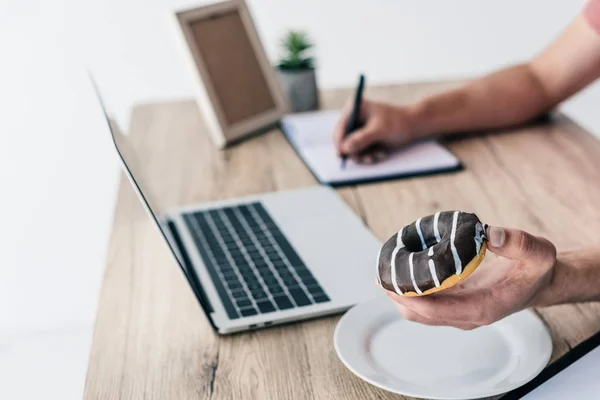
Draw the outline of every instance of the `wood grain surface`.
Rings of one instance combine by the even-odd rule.
[[[373,387],[351,374],[338,359],[333,348],[333,332],[339,316],[223,337],[214,333],[157,230],[153,227],[126,179],[122,178],[115,213],[86,384],[85,399],[395,399],[404,398]],[[487,224],[516,227],[550,238],[560,249],[600,243],[600,143],[565,116],[557,114],[551,122],[447,142],[448,147],[464,162],[464,172],[384,182],[343,188],[337,191],[382,242],[408,222],[441,209],[461,209],[477,213]],[[139,105],[133,109],[129,134],[143,156],[148,170],[164,197],[165,206],[195,203],[313,185],[317,182],[276,128],[223,151],[213,149],[194,101]],[[600,303],[588,303],[553,307],[535,310],[551,329],[554,345],[553,360],[600,329]],[[367,97],[402,104],[453,85],[448,83],[380,86],[366,90]],[[351,95],[351,90],[335,90],[322,93],[323,108],[339,108]]]

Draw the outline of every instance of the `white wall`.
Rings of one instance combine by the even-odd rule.
[[[560,0],[550,2],[546,0],[462,0],[458,1],[418,0],[249,0],[249,6],[270,58],[274,61],[278,54],[277,44],[280,37],[290,27],[304,29],[315,39],[319,82],[323,88],[353,85],[359,71],[365,71],[369,83],[418,81],[471,76],[481,74],[504,65],[529,59],[549,43],[581,9],[584,0]],[[80,33],[71,38],[74,47],[78,47],[94,67],[107,97],[117,110],[122,123],[127,120],[127,105],[140,100],[187,97],[192,96],[191,80],[173,44],[167,16],[171,11],[208,1],[172,0],[111,0],[94,3],[66,0],[69,4],[65,8],[67,28]],[[600,86],[596,87],[566,109],[588,127],[600,132],[600,121],[594,118],[591,107],[600,101]]]
[[[69,53],[63,33],[51,24],[61,21],[52,4],[2,3],[0,8],[0,208],[2,212],[0,230],[0,399],[81,399],[85,375],[112,214],[118,169],[109,138],[80,61]]]
[[[4,0],[0,4],[0,164],[2,227],[0,231],[0,377],[0,398],[79,398],[82,387],[113,209],[118,169],[99,110],[86,80],[83,65],[91,66],[112,109],[125,128],[132,103],[192,96],[191,81],[172,43],[166,16],[171,10],[198,3],[186,0],[64,0],[60,1]],[[320,84],[325,87],[353,85],[359,70],[367,73],[369,83],[415,81],[470,76],[531,57],[559,32],[578,12],[584,0],[460,0],[250,0],[250,8],[271,59],[277,57],[277,40],[288,27],[305,29],[316,41]],[[586,126],[600,133],[600,118],[596,118],[595,109],[600,102],[600,89],[597,85],[568,104],[566,109]],[[33,379],[43,384],[31,385]]]

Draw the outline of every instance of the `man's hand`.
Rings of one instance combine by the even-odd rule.
[[[414,139],[410,133],[408,117],[407,113],[402,107],[371,101],[365,98],[362,102],[359,118],[362,126],[347,137],[343,137],[352,106],[352,102],[348,102],[342,110],[342,115],[335,128],[333,138],[339,156],[344,154],[353,158],[356,162],[371,163],[379,161],[385,157],[387,149],[405,144]]]
[[[480,266],[476,271],[463,282],[441,292],[421,297],[411,297],[401,296],[389,291],[385,291],[396,304],[403,317],[409,320],[429,325],[446,325],[468,330],[493,323],[513,313],[535,305],[542,292],[548,287],[552,279],[556,263],[556,247],[544,238],[533,236],[520,230],[495,227],[489,227],[488,232],[488,249],[500,257]]]
[[[414,103],[401,107],[364,100],[361,108],[360,119],[365,125],[345,139],[344,132],[352,104],[348,103],[342,112],[342,116],[333,134],[338,153],[350,156],[356,161],[370,163],[383,158],[387,148],[403,145],[418,138],[436,137],[458,133],[477,132],[515,126],[529,121],[550,110],[559,103],[600,77],[600,36],[590,25],[583,15],[579,15],[565,30],[556,41],[530,62],[507,68],[472,81],[455,89],[428,96]]]

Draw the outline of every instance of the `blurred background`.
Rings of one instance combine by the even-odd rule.
[[[99,295],[120,170],[102,116],[87,77],[86,67],[93,73],[122,131],[127,131],[130,107],[134,104],[193,97],[192,80],[172,39],[171,14],[174,10],[200,5],[208,2],[179,0],[61,0],[57,1],[3,0],[0,4],[0,206],[4,212],[0,232],[0,398],[80,398],[84,385],[97,301]],[[581,10],[584,0],[545,1],[541,0],[464,0],[452,2],[433,0],[248,0],[248,5],[270,59],[275,63],[280,37],[289,29],[305,30],[314,40],[318,83],[321,89],[354,85],[358,71],[366,72],[370,84],[468,78],[533,57]],[[599,83],[566,103],[561,109],[591,132],[600,135],[600,119],[596,118],[600,95]]]

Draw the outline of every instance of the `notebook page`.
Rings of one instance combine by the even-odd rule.
[[[435,142],[425,142],[412,145],[402,150],[389,154],[385,160],[371,165],[358,164],[348,158],[345,169],[341,168],[340,160],[335,151],[335,147],[320,146],[305,151],[305,161],[313,167],[314,171],[318,176],[319,180],[329,182],[339,182],[371,178],[383,178],[400,174],[415,174],[452,167],[458,165],[457,159],[445,149]]]
[[[552,378],[522,398],[528,400],[549,399],[596,399],[600,398],[600,380],[598,380],[600,368],[600,346],[593,350]]]
[[[310,112],[287,115],[283,117],[282,124],[285,126],[286,134],[299,150],[320,146],[327,147],[333,147],[333,141],[332,132],[340,116],[340,111],[319,111],[317,112]]]
[[[435,141],[431,141],[416,143],[393,152],[384,161],[371,165],[357,164],[348,158],[345,170],[341,168],[341,163],[332,140],[332,133],[341,113],[337,111],[319,111],[315,112],[287,115],[282,120],[282,125],[285,133],[305,162],[321,182],[334,183],[340,183],[359,180],[379,179],[399,175],[406,175],[424,173],[453,168],[459,166],[460,162],[452,153]]]

